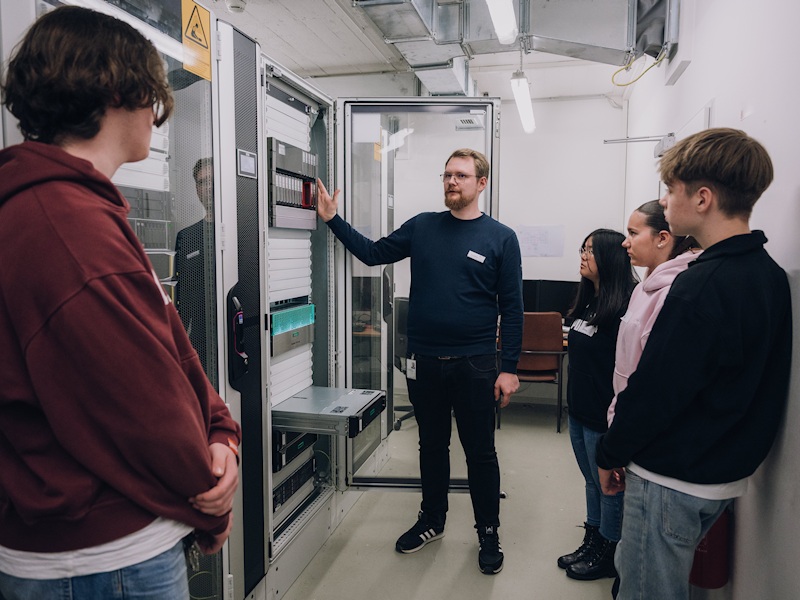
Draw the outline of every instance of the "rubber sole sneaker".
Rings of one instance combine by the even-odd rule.
[[[478,562],[480,571],[485,574],[490,575],[496,574],[503,570],[504,555],[499,542],[499,537],[494,527],[487,527],[478,532],[479,542],[479,551]]]
[[[440,539],[444,536],[444,529],[432,526],[420,520],[410,529],[399,538],[396,543],[396,551],[402,553],[412,553],[421,549],[430,542]]]

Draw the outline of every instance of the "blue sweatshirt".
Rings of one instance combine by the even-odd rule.
[[[411,256],[411,283],[408,320],[409,352],[425,356],[464,356],[496,353],[497,344],[497,316],[501,316],[501,372],[515,373],[521,347],[523,312],[521,255],[517,238],[513,230],[486,215],[472,220],[457,219],[449,211],[422,213],[410,219],[390,235],[375,242],[363,236],[337,215],[326,224],[352,254],[369,266],[393,263]]]

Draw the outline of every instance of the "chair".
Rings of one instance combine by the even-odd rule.
[[[408,305],[409,299],[406,297],[394,297],[394,364],[402,373],[406,374],[407,334],[407,325]],[[395,431],[400,429],[403,421],[414,417],[414,411],[412,406],[394,406],[394,412],[405,413],[395,420],[393,427]]]
[[[564,343],[561,314],[557,312],[524,312],[522,348],[517,370],[517,374],[520,382],[544,382],[557,384],[557,432],[561,432],[561,425],[563,405],[562,389],[563,385],[563,365],[564,357],[567,353]]]

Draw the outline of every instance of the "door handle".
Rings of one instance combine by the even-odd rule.
[[[244,310],[238,298],[234,293],[238,283],[229,291],[227,300],[228,328],[228,360],[229,382],[234,389],[240,392],[240,380],[249,371],[249,358],[246,351],[245,336],[245,321]]]

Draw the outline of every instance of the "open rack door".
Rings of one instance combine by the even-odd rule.
[[[488,185],[481,198],[483,212],[496,217],[498,195],[497,168],[499,143],[496,135],[500,101],[492,98],[425,97],[372,99],[341,98],[337,100],[337,183],[344,201],[344,218],[356,229],[374,241],[389,234],[413,216],[421,212],[445,210],[441,177],[446,160],[455,149],[469,147],[484,153],[492,166]],[[394,403],[407,404],[405,378],[395,364],[398,340],[394,340],[393,309],[396,297],[408,297],[410,289],[410,261],[406,259],[393,265],[369,267],[348,254],[345,260],[345,347],[347,355],[347,386],[386,390],[389,423],[393,422]]]

